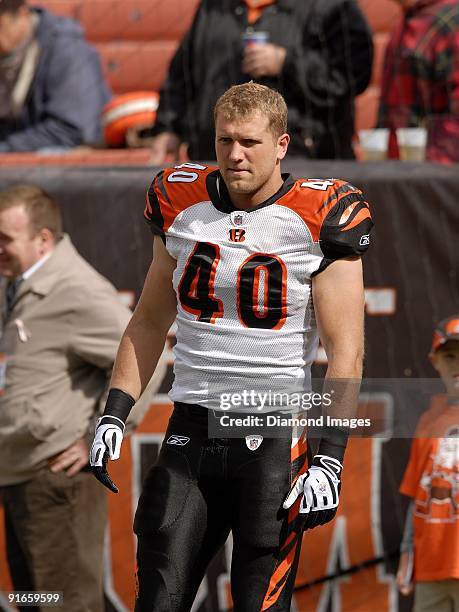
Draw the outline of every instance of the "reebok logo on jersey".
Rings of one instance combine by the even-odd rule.
[[[246,436],[245,441],[246,439],[246,444],[249,450],[253,451],[257,450],[260,446],[263,440],[263,436],[259,435],[249,435],[251,436]]]
[[[366,234],[361,236],[359,243],[360,246],[366,246],[370,244],[370,235],[368,234]]]
[[[190,440],[190,438],[188,437],[177,435],[171,435],[168,439],[166,443],[168,444],[182,446],[186,445]]]
[[[243,229],[230,229],[229,232],[229,236],[231,241],[236,242],[241,242],[245,241],[245,230]]]

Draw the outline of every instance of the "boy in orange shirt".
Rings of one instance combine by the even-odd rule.
[[[397,578],[397,583],[401,593],[407,595],[415,588],[415,612],[446,612],[459,611],[459,313],[440,322],[434,333],[430,359],[445,385],[447,394],[433,397],[430,408],[420,419],[412,445],[409,462],[400,489],[401,493],[412,498],[408,511]]]

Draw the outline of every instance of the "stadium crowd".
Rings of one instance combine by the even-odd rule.
[[[379,113],[367,111],[372,99],[364,96],[357,110],[357,127],[390,129],[389,157],[398,157],[396,130],[400,128],[421,128],[427,131],[427,159],[447,163],[456,160],[458,125],[457,67],[459,18],[455,0],[392,0],[403,8],[398,25],[394,22],[381,71],[383,45],[373,60],[372,32],[362,10],[354,0],[328,0],[299,3],[292,0],[234,0],[214,6],[212,2],[201,2],[190,26],[173,57],[160,91],[159,109],[152,92],[130,91],[114,98],[104,115],[103,111],[111,97],[110,86],[111,59],[102,66],[96,48],[85,40],[83,30],[76,21],[27,4],[25,0],[1,0],[0,13],[0,152],[63,150],[85,145],[102,147],[104,127],[107,143],[152,147],[151,164],[182,158],[214,159],[211,113],[216,99],[231,85],[252,80],[274,87],[285,96],[289,109],[289,128],[292,138],[289,155],[328,159],[353,158],[357,140],[355,99],[370,86],[381,88]]]

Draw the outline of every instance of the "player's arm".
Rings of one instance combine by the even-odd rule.
[[[313,302],[320,339],[327,355],[328,365],[326,375],[326,380],[360,381],[362,374],[362,370],[364,347],[364,305],[365,301],[363,279],[362,262],[359,257],[351,257],[337,260],[312,279]],[[350,417],[356,405],[349,405],[344,402],[340,409],[348,411],[344,416]]]
[[[96,477],[112,491],[117,492],[117,488],[108,476],[106,465],[108,458],[119,459],[124,427],[130,411],[150,380],[164,347],[167,333],[176,316],[176,298],[172,283],[173,273],[177,262],[168,254],[162,240],[155,236],[154,245],[153,260],[147,275],[141,297],[121,340],[113,370],[109,392],[104,412],[98,424],[90,455],[90,463]]]
[[[364,335],[363,331],[364,309],[364,294],[361,258],[351,257],[335,261],[313,279],[312,287],[314,308],[320,337],[327,355],[328,365],[323,392],[331,394],[332,401],[325,415],[339,420],[352,418],[355,414],[362,371]],[[318,451],[305,475],[299,478],[284,504],[286,508],[290,507],[299,496],[303,495],[300,513],[307,515],[302,528],[312,528],[330,521],[334,517],[339,502],[340,480],[343,459],[348,437],[348,427],[344,425],[328,426],[326,420]]]
[[[154,371],[164,347],[166,336],[176,316],[176,297],[172,282],[172,277],[177,263],[168,253],[160,237],[155,237],[154,242],[153,260],[147,275],[141,296],[131,319],[122,337],[118,351],[112,375],[110,387],[120,389],[129,394],[137,400],[148,383]]]
[[[322,272],[313,278],[312,288],[314,306],[319,335],[327,356],[328,364],[324,386],[324,393],[329,392],[334,397],[329,407],[325,407],[326,415],[341,420],[355,417],[361,378],[364,348],[364,293],[362,263],[360,258],[353,257],[337,260]],[[318,453],[333,457],[342,463],[347,442],[348,429],[344,426],[329,427],[325,426]]]

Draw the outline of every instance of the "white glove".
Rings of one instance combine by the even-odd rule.
[[[302,525],[303,530],[327,523],[334,518],[339,503],[340,477],[343,466],[337,459],[324,455],[315,455],[310,468],[298,478],[288,495],[283,505],[284,509],[289,509],[296,501],[302,495],[299,513],[305,515]]]
[[[120,456],[121,447],[125,425],[122,420],[116,417],[107,415],[100,418],[96,427],[94,440],[90,452],[90,456],[89,460],[92,471],[98,480],[111,491],[117,493],[119,490],[108,474],[106,466],[108,459],[117,460]]]

